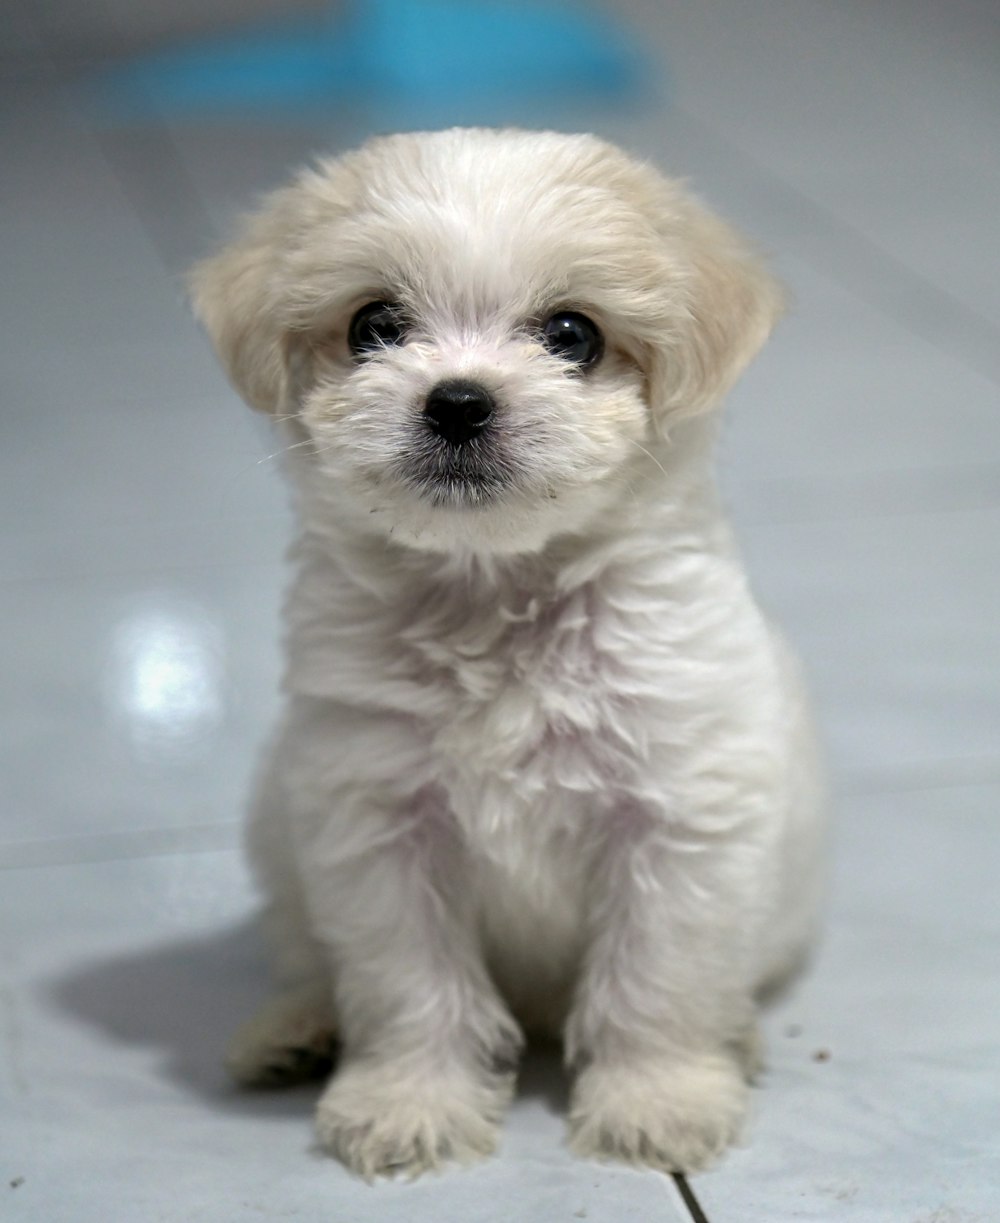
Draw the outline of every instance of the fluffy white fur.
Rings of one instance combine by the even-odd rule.
[[[317,1107],[321,1143],[367,1177],[491,1151],[526,1029],[560,1033],[575,1080],[569,1122],[576,1150],[685,1172],[701,1168],[738,1135],[757,1058],[756,997],[800,962],[815,926],[822,819],[816,755],[795,664],[754,603],[715,492],[711,464],[715,406],[768,336],[782,302],[773,280],[736,235],[673,182],[591,136],[454,129],[384,138],[307,171],[267,201],[234,244],[196,269],[194,301],[236,388],[283,433],[301,524],[288,610],[287,712],[262,770],[249,832],[285,993],[236,1039],[230,1066],[247,1083],[289,1078],[314,1069],[336,1030],[343,1056]],[[455,376],[485,385],[498,406],[483,453],[495,485],[430,492],[422,462],[435,445],[422,412],[429,390]],[[536,324],[561,307],[587,313],[604,331],[606,353],[584,372],[542,346]],[[410,322],[406,342],[357,360],[347,351],[347,321],[362,303],[399,301]]]

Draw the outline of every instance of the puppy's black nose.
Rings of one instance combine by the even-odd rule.
[[[452,446],[461,446],[477,435],[491,418],[494,408],[493,399],[485,388],[473,382],[456,379],[441,383],[429,392],[424,410],[424,415],[433,431]]]

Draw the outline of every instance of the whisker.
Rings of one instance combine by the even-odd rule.
[[[633,439],[629,439],[633,445],[637,447],[642,453],[652,461],[665,477],[668,477],[668,473],[656,457],[643,446]]]
[[[313,454],[321,454],[333,448],[332,444],[324,446],[317,446],[313,438],[308,438],[292,444],[257,460],[257,465],[262,465],[280,457],[296,449],[304,447],[312,447]]]
[[[260,466],[279,458],[293,450],[305,444],[300,442],[281,449],[281,450],[265,455],[256,461],[256,465]]]

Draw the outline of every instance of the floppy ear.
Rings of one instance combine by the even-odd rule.
[[[784,308],[785,296],[781,286],[735,231],[696,202],[688,200],[680,216],[674,211],[669,239],[671,266],[681,272],[672,292],[675,307],[682,307],[662,344],[657,344],[651,364],[651,400],[657,412],[669,416],[697,414],[717,405],[763,346]]]
[[[206,330],[234,388],[248,404],[259,411],[279,411],[286,394],[285,341],[280,283],[280,238],[288,205],[282,191],[272,197],[264,211],[245,221],[242,235],[215,255],[200,262],[189,274],[189,285],[194,312]]]
[[[323,159],[301,171],[292,184],[267,195],[260,210],[245,220],[241,233],[232,244],[196,266],[188,276],[194,311],[206,329],[234,387],[251,407],[267,412],[282,411],[301,388],[303,343],[319,304],[342,271],[333,235],[335,228],[355,205],[357,182],[354,167],[363,154],[359,153]]]

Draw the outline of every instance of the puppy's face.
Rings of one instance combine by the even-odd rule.
[[[339,518],[421,549],[511,552],[538,550],[555,535],[584,531],[634,491],[641,470],[664,439],[670,414],[699,412],[717,400],[763,341],[779,308],[775,286],[729,231],[668,181],[593,138],[537,133],[456,130],[387,138],[305,174],[252,221],[243,239],[195,272],[195,302],[238,388],[254,406],[294,418],[305,432],[308,481]]]

